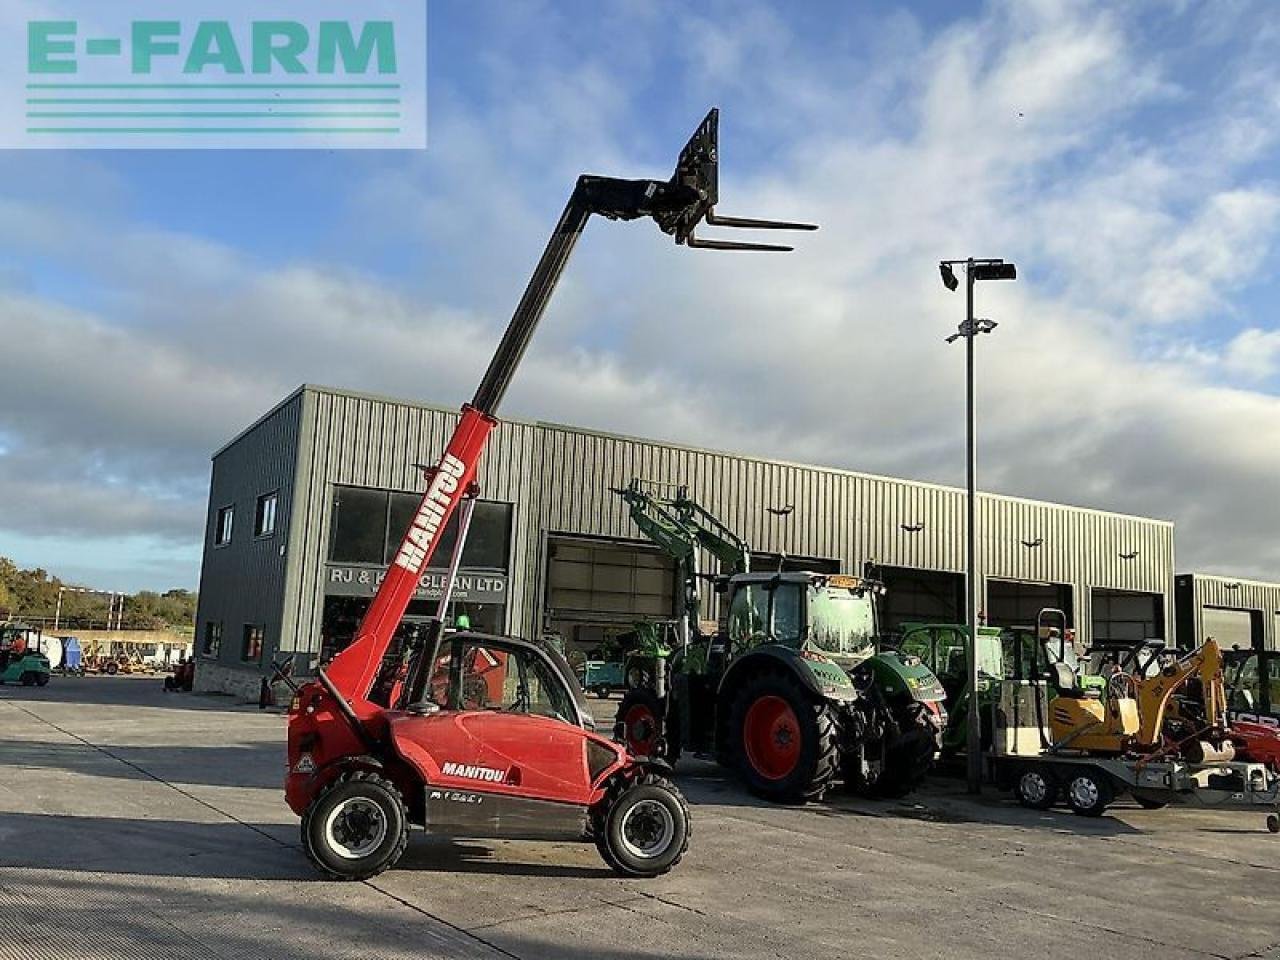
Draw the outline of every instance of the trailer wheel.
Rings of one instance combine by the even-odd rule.
[[[1068,803],[1075,813],[1085,816],[1096,817],[1101,815],[1114,798],[1114,792],[1109,778],[1098,770],[1087,769],[1074,773],[1067,781],[1065,790]]]
[[[1266,825],[1269,832],[1275,834],[1280,833],[1280,815],[1275,814],[1274,813],[1268,815],[1266,819]]]
[[[394,865],[406,849],[408,838],[408,816],[402,797],[392,783],[375,773],[367,771],[355,771],[340,778],[315,799],[305,813],[302,822],[302,841],[309,858],[328,878],[346,880],[369,879]]]
[[[829,703],[812,697],[792,675],[769,670],[747,680],[733,701],[729,718],[730,750],[736,767],[752,793],[775,802],[803,802],[821,799],[833,782],[839,761],[837,729],[833,709]]]
[[[623,876],[646,878],[664,875],[678,863],[687,849],[691,831],[687,803],[675,785],[664,777],[650,773],[629,782],[620,780],[602,802],[594,817],[593,830],[599,852],[609,866]]]
[[[1060,787],[1055,777],[1046,770],[1031,768],[1023,771],[1015,786],[1015,793],[1020,804],[1027,808],[1039,810],[1048,810],[1058,801],[1060,794]]]

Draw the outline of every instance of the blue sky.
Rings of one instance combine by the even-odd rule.
[[[196,585],[210,452],[303,380],[457,404],[469,394],[576,174],[588,171],[630,176],[666,175],[675,150],[711,104],[722,107],[723,212],[814,219],[824,227],[793,256],[764,260],[678,252],[643,226],[592,225],[509,401],[508,413],[948,483],[962,480],[958,358],[941,347],[960,306],[936,281],[938,257],[997,254],[1019,262],[1020,283],[984,292],[983,310],[1002,323],[984,347],[984,485],[1002,492],[1171,518],[1179,524],[1179,565],[1279,579],[1280,347],[1273,262],[1280,217],[1280,39],[1267,3],[809,3],[433,2],[429,10],[429,148],[424,152],[85,152],[0,155],[0,375],[0,553],[111,589]]]

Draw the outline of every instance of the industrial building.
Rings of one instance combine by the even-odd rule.
[[[1237,578],[1196,573],[1177,576],[1175,582],[1176,628],[1180,646],[1194,647],[1213,637],[1224,649],[1232,648],[1268,650],[1280,649],[1280,583],[1268,583]]]
[[[881,629],[890,630],[906,620],[961,620],[964,613],[964,491],[943,486],[680,446],[555,424],[503,420],[480,464],[480,495],[453,608],[479,629],[526,634],[556,631],[577,649],[589,649],[639,618],[673,616],[678,601],[674,563],[641,537],[612,489],[635,478],[681,486],[752,545],[756,567],[782,566],[867,573],[886,582]],[[458,420],[456,410],[305,384],[214,455],[197,624],[198,688],[254,695],[273,658],[291,654],[300,673],[348,643],[419,500],[423,464],[434,464]],[[1174,530],[1169,522],[984,493],[979,504],[985,621],[998,625],[1028,623],[1045,606],[1061,607],[1083,640],[1173,638]],[[425,618],[438,597],[453,535],[447,533],[407,617]],[[705,590],[704,616],[714,619],[716,594]]]

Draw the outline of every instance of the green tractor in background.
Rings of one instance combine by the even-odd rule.
[[[20,683],[25,686],[44,686],[48,684],[51,674],[50,660],[43,652],[44,637],[39,629],[19,622],[8,622],[0,625],[0,683]]]
[[[1052,681],[1054,664],[1066,663],[1077,678],[1082,690],[1105,691],[1106,678],[1083,671],[1064,612],[1048,607],[1040,612],[1035,626],[1000,627],[979,626],[977,640],[979,709],[981,718],[982,750],[989,751],[1003,682]],[[900,640],[894,645],[901,653],[918,658],[936,673],[945,691],[948,723],[942,737],[942,756],[952,758],[965,755],[968,742],[967,718],[970,692],[967,647],[968,626],[963,624],[910,622],[902,624]]]
[[[840,776],[850,788],[875,796],[902,796],[920,784],[938,752],[945,723],[944,692],[933,673],[917,658],[897,651],[876,654],[878,583],[859,577],[800,571],[750,572],[750,548],[680,488],[674,498],[657,497],[636,481],[617,491],[628,503],[634,523],[678,562],[684,587],[684,612],[675,653],[658,661],[653,684],[628,691],[616,714],[615,736],[639,756],[658,756],[673,764],[684,751],[710,756],[737,771],[752,792],[771,801],[793,802],[820,799]],[[698,553],[706,550],[719,560],[722,573],[710,578],[724,598],[725,617],[716,634],[703,633],[700,623]]]

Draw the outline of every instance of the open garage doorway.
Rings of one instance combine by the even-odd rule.
[[[605,651],[616,637],[632,630],[636,620],[672,618],[676,612],[676,585],[675,562],[655,548],[634,542],[586,539],[553,534],[547,538],[544,628],[563,637],[569,650],[585,654]]]
[[[904,622],[960,623],[965,619],[964,588],[964,577],[960,574],[900,567],[874,566],[869,575],[883,582],[887,591],[881,602],[881,632],[885,634],[897,633]]]
[[[1034,625],[1040,612],[1048,607],[1065,612],[1068,627],[1075,627],[1073,590],[1069,584],[989,579],[987,583],[987,603],[984,611],[986,625],[1003,627],[1028,626]]]
[[[1094,588],[1092,592],[1092,641],[1094,645],[1113,643],[1131,643],[1151,639],[1166,640],[1164,617],[1163,596],[1159,594]]]
[[[1245,609],[1204,606],[1202,614],[1202,636],[1206,639],[1213,638],[1221,649],[1228,650],[1237,647],[1241,649],[1262,649],[1264,645],[1263,622],[1262,611]]]

